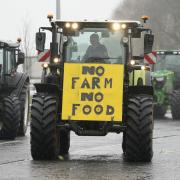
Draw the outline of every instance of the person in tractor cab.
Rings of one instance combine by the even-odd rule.
[[[109,58],[108,54],[107,49],[104,45],[99,42],[99,35],[95,33],[91,34],[90,38],[90,42],[91,44],[87,49],[85,54],[83,58],[83,59],[86,63],[88,60],[98,60],[105,59]]]

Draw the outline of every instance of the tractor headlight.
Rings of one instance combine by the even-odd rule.
[[[143,64],[141,67],[141,70],[145,70],[146,68],[145,64],[144,66]]]
[[[163,77],[157,77],[155,78],[157,82],[161,82],[165,80],[165,78]]]
[[[130,63],[132,66],[135,65],[136,61],[135,63],[135,60],[130,60]]]
[[[66,23],[65,26],[66,28],[70,28],[71,24],[70,23]]]
[[[121,27],[122,29],[126,29],[127,25],[126,24],[122,24]]]
[[[166,77],[156,77],[154,78],[155,80],[155,88],[158,89],[162,89],[163,88],[165,83],[166,83]]]
[[[46,69],[47,67],[48,69],[48,63],[45,63],[41,66]]]
[[[78,23],[73,23],[72,25],[72,29],[76,30],[76,28],[77,30],[79,26]]]
[[[115,32],[116,31],[120,30],[121,27],[119,23],[114,23],[112,24],[112,28]]]
[[[53,62],[56,64],[60,62],[60,59],[56,57],[56,58],[53,59]]]

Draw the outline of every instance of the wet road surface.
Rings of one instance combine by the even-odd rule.
[[[25,137],[19,137],[14,141],[0,141],[0,179],[14,179],[12,180],[31,179],[44,180],[49,179],[53,180],[58,179],[62,180],[66,179],[73,180],[85,180],[89,179],[98,180],[102,179],[105,180],[127,180],[155,179],[162,180],[166,179],[171,180],[180,180],[180,121],[173,121],[170,117],[163,120],[155,120],[154,141],[154,156],[151,163],[129,163],[124,161],[121,145],[122,139],[122,134],[119,135],[115,134],[109,134],[104,137],[81,137],[71,134],[71,146],[69,155],[66,157],[61,157],[56,161],[33,161],[30,154],[30,140],[29,131]]]

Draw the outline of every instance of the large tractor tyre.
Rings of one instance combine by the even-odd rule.
[[[19,101],[18,97],[14,96],[7,96],[9,97],[5,97],[3,101],[3,110],[2,114],[3,114],[2,122],[2,126],[0,134],[0,138],[3,139],[9,139],[14,140],[17,135],[17,132],[19,127],[21,115],[20,105],[20,101]]]
[[[62,155],[68,154],[70,146],[70,131],[64,130],[62,131],[60,131],[60,147],[59,154]]]
[[[178,90],[174,91],[173,92],[171,98],[170,102],[171,100],[171,108],[172,118],[175,120],[180,119],[180,91],[176,91]]]
[[[127,128],[125,133],[124,131],[124,146],[124,151],[125,157],[127,161],[142,162],[147,162],[151,161],[153,154],[152,145],[153,125],[153,119],[152,115],[153,113],[152,98],[151,96],[139,95],[140,96],[135,96],[129,99],[128,105],[127,118],[127,122],[126,120]]]
[[[30,94],[29,87],[29,83],[27,82],[26,81],[23,87],[20,95],[21,107],[21,117],[20,126],[18,132],[19,135],[21,136],[25,136],[26,133],[29,120],[29,115],[30,117],[29,112],[30,114],[29,107]]]
[[[154,107],[154,111],[153,112],[154,118],[164,118],[165,115],[167,111],[167,106],[163,105],[159,106],[155,105]]]
[[[30,131],[31,139],[31,154],[33,159],[36,160],[48,160],[55,159],[58,157],[59,151],[59,141],[60,143],[59,136],[59,132],[56,126],[57,118],[57,111],[58,105],[57,101],[55,97],[50,95],[44,96],[38,94],[33,97],[31,112],[31,133]]]

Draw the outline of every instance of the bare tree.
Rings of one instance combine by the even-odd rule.
[[[33,48],[34,50],[33,46],[34,42],[32,41],[33,37],[32,39],[33,34],[32,36],[31,31],[32,33],[31,29],[31,25],[30,21],[28,17],[24,18],[26,19],[23,19],[22,23],[22,27],[20,33],[21,35],[20,36],[22,40],[21,44],[21,48],[22,50],[25,54],[25,60],[24,67],[24,71],[29,74],[29,72],[31,65],[31,60],[30,62],[29,57],[33,55]]]

